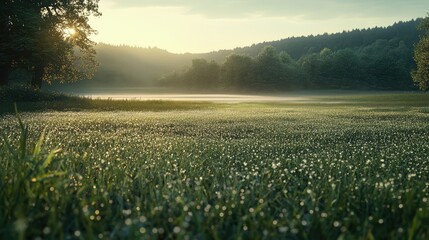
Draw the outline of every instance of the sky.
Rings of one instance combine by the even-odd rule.
[[[95,41],[117,45],[127,45],[145,47],[157,47],[175,53],[202,53],[224,49],[230,49],[247,46],[257,43],[282,39],[289,37],[313,35],[379,26],[388,26],[399,21],[406,21],[420,17],[425,17],[429,11],[429,0],[101,0],[99,5],[102,16],[98,18],[90,17],[90,24],[99,33],[91,38]]]

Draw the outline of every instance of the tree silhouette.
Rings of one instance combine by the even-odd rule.
[[[8,77],[11,71],[22,68],[31,72],[33,76],[31,83],[35,88],[41,88],[43,80],[49,82],[56,80],[63,82],[91,78],[94,73],[96,66],[94,44],[88,37],[95,32],[88,23],[89,15],[100,16],[98,9],[98,0],[12,0],[2,0],[0,8],[0,85],[8,84]]]
[[[417,44],[415,48],[414,57],[417,65],[417,69],[412,72],[412,78],[415,83],[421,90],[425,91],[429,91],[429,14],[421,23],[420,28],[424,33],[420,40]]]
[[[236,89],[245,88],[254,83],[254,76],[253,72],[254,62],[252,58],[248,56],[242,55],[232,54],[226,58],[226,60],[222,66],[221,75],[223,87],[227,88]]]

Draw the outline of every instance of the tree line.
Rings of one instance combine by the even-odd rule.
[[[252,60],[242,60],[249,65],[266,46],[274,46],[276,54],[289,54],[294,64],[287,67],[289,75],[282,78],[289,80],[283,85],[293,85],[297,88],[315,88],[319,86],[326,88],[358,88],[367,89],[371,88],[384,89],[410,89],[412,84],[409,72],[416,67],[413,58],[414,45],[419,41],[419,36],[423,31],[416,29],[423,19],[417,19],[405,22],[399,22],[387,27],[379,27],[341,32],[337,33],[303,37],[293,37],[276,41],[265,42],[246,47],[199,54],[174,54],[158,48],[147,48],[98,44],[95,48],[97,52],[97,60],[100,64],[93,80],[64,85],[57,85],[59,89],[75,90],[102,87],[143,87],[166,86],[184,89],[193,88],[197,90],[202,90],[204,86],[212,86],[206,90],[233,88],[238,83],[225,83],[226,77],[219,72],[221,79],[213,81],[214,85],[207,85],[206,80],[198,80],[189,73],[187,78],[193,78],[191,87],[185,84],[183,73],[192,66],[192,59],[205,59],[208,64],[214,60],[221,70],[228,56],[232,55],[249,56]],[[357,58],[363,66],[358,71],[361,77],[370,76],[370,78],[356,80],[354,86],[349,83],[344,86],[340,86],[340,69],[332,67],[337,62],[344,63],[338,59],[343,55],[353,55],[352,60]],[[394,62],[394,69],[400,69],[402,80],[385,66],[390,62]],[[245,74],[249,76],[257,75],[261,78],[261,70],[251,69]],[[387,86],[379,82],[383,80],[387,82],[396,81],[401,85]],[[291,79],[290,68],[295,69],[295,75],[301,79]],[[320,53],[326,48],[330,50],[321,55],[326,57],[321,59]],[[388,80],[390,73],[395,80]],[[256,79],[248,79],[249,82],[256,82]],[[349,48],[354,54],[347,54]],[[369,73],[365,73],[365,69],[369,69]],[[243,88],[249,88],[247,83]],[[203,87],[197,88],[198,83]],[[302,66],[305,59],[306,66]],[[256,84],[252,89],[257,89]],[[351,73],[347,69],[346,74]],[[297,84],[291,84],[294,80]],[[280,89],[275,85],[274,89]],[[402,65],[402,69],[397,66]],[[254,71],[259,71],[258,75]]]
[[[425,91],[429,89],[428,57],[429,35],[429,17],[404,22],[400,22],[388,27],[377,27],[370,29],[344,31],[340,33],[303,37],[296,37],[265,43],[255,44],[248,47],[213,52],[193,60],[191,66],[184,70],[165,75],[159,79],[158,85],[185,89],[224,90],[243,90],[260,91],[302,89],[366,89],[409,90],[416,89],[416,86]],[[230,55],[225,58],[226,53]]]
[[[400,39],[392,39],[388,40],[380,39],[369,45],[360,47],[335,50],[324,48],[319,52],[308,53],[296,59],[286,52],[277,50],[272,46],[266,46],[254,57],[243,54],[234,53],[228,56],[222,64],[200,58],[192,60],[192,65],[184,71],[171,73],[161,78],[158,83],[161,86],[180,88],[206,90],[241,90],[260,91],[306,89],[413,89],[410,71],[414,66],[412,55],[413,50]]]

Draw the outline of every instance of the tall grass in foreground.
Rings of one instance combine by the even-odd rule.
[[[2,167],[1,170],[0,193],[1,201],[0,203],[1,227],[0,235],[7,236],[13,238],[25,239],[30,224],[34,221],[47,221],[48,216],[50,221],[59,221],[57,220],[55,207],[51,209],[47,206],[56,206],[60,203],[61,196],[53,194],[55,187],[65,183],[62,176],[66,174],[62,169],[60,162],[53,161],[54,157],[61,149],[55,149],[46,154],[42,154],[42,146],[45,140],[45,131],[42,132],[39,139],[33,147],[30,154],[28,147],[28,127],[24,125],[18,113],[15,105],[16,116],[19,124],[20,135],[16,144],[12,144],[4,133],[2,133],[3,148],[0,155]],[[53,231],[60,231],[64,230],[58,227],[51,230]],[[43,211],[51,213],[44,217]],[[51,231],[48,227],[44,231]]]
[[[152,113],[109,112],[26,113],[19,117],[6,116],[1,118],[0,125],[3,140],[0,145],[0,239],[7,239],[263,239],[427,239],[429,235],[429,163],[427,155],[429,148],[429,117],[426,113],[414,108],[398,112],[355,107],[335,108],[306,107],[284,108],[266,106],[261,109],[257,105],[213,110]]]

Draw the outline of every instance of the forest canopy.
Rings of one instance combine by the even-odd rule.
[[[307,53],[296,60],[286,51],[277,51],[273,46],[265,46],[256,57],[240,54],[232,54],[227,57],[224,63],[218,65],[215,61],[208,62],[203,59],[194,59],[190,68],[181,73],[174,73],[166,76],[159,81],[159,85],[180,88],[205,89],[209,88],[221,90],[246,90],[259,91],[307,89],[412,89],[413,85],[410,76],[410,70],[415,65],[412,61],[412,48],[406,46],[403,40],[396,38],[388,40],[380,39],[369,45],[355,48],[346,48],[338,50],[324,48],[319,52]]]

